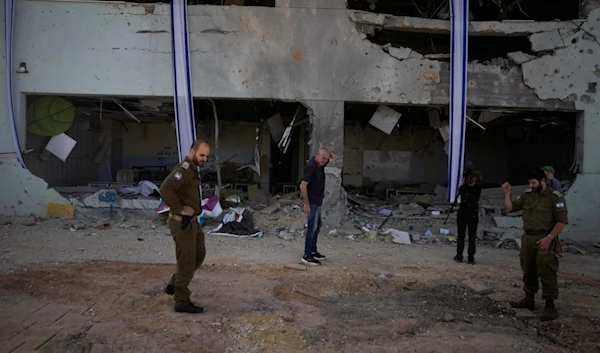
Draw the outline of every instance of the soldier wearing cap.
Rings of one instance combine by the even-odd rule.
[[[546,173],[539,168],[528,173],[529,188],[513,202],[511,195],[511,185],[507,182],[502,185],[505,195],[504,201],[506,210],[510,212],[523,211],[523,220],[525,233],[522,238],[522,245],[520,253],[520,259],[523,275],[525,297],[522,300],[510,303],[513,308],[520,308],[535,309],[535,295],[539,288],[539,280],[542,284],[542,298],[546,300],[545,307],[540,319],[544,321],[552,321],[559,315],[554,303],[558,296],[557,272],[558,268],[558,255],[562,250],[562,242],[557,238],[568,222],[567,208],[564,196],[559,192],[548,187],[546,183]]]
[[[550,166],[546,166],[542,168],[546,175],[546,180],[547,186],[555,190],[560,191],[561,191],[562,187],[561,183],[555,176],[555,171],[554,167]]]
[[[161,185],[160,190],[161,196],[170,209],[168,221],[168,226],[175,243],[177,264],[176,273],[172,277],[165,289],[165,294],[174,295],[175,312],[194,313],[202,313],[204,308],[194,305],[190,300],[191,293],[188,287],[196,270],[202,263],[205,257],[205,243],[204,234],[197,221],[197,216],[202,212],[200,194],[200,181],[198,168],[206,162],[210,153],[210,146],[204,140],[196,140],[192,145],[188,156],[174,168]]]

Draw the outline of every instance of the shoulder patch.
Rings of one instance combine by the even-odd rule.
[[[180,172],[176,172],[174,175],[174,178],[177,180],[181,180],[182,178],[182,174]]]
[[[554,190],[552,193],[557,196],[559,197],[563,197],[563,195],[558,191]]]
[[[183,162],[181,166],[183,167],[181,168],[188,169],[190,166],[191,165],[187,162]]]

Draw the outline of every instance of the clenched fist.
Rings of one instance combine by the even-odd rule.
[[[511,186],[509,182],[505,182],[502,186],[503,189],[506,194],[510,194],[511,192]]]

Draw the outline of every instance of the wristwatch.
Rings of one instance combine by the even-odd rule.
[[[550,234],[548,234],[547,237],[548,237],[552,240],[555,238]]]

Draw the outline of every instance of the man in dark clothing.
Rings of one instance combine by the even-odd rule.
[[[314,158],[311,159],[305,168],[304,176],[300,185],[301,192],[304,203],[304,211],[308,216],[308,224],[306,232],[304,256],[302,258],[302,262],[311,265],[320,265],[325,256],[317,252],[317,241],[322,222],[321,217],[321,211],[325,190],[325,167],[331,160],[335,160],[336,155],[327,148],[322,147]]]
[[[476,241],[479,210],[479,201],[481,193],[481,176],[479,172],[470,170],[458,191],[461,201],[458,213],[457,221],[458,229],[457,254],[454,259],[457,262],[462,262],[466,232],[468,227],[469,238],[468,255],[468,263],[474,265],[475,263],[474,257],[476,250]]]

